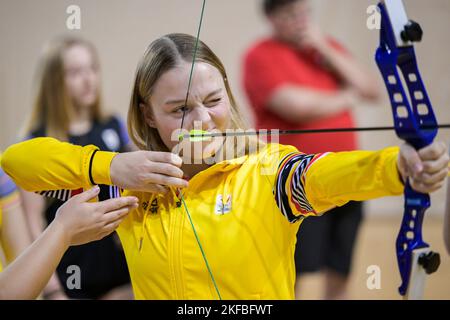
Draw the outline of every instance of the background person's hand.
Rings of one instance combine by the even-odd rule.
[[[403,180],[409,179],[410,184],[413,189],[419,192],[428,193],[435,191],[441,188],[444,184],[448,174],[448,165],[449,159],[448,150],[446,144],[441,142],[434,142],[426,147],[416,151],[411,145],[405,144],[401,147],[397,163],[398,170],[402,176]]]
[[[58,209],[54,222],[57,225],[61,227],[68,245],[71,246],[84,244],[92,241],[99,240],[112,233],[131,210],[138,207],[138,199],[135,197],[123,197],[111,199],[100,202],[88,202],[99,194],[100,187],[96,186],[91,189],[73,197]]]
[[[323,33],[318,26],[310,22],[309,21],[298,33],[298,46],[303,49],[315,49],[321,52],[327,48],[327,42],[326,37]]]
[[[135,152],[121,153],[116,155],[111,162],[110,172],[111,180],[113,184],[125,189],[139,191],[164,194],[168,191],[168,187],[173,187],[182,188],[187,187],[188,183],[183,177],[183,172],[180,168],[182,164],[182,160],[179,156],[169,152],[137,151]]]

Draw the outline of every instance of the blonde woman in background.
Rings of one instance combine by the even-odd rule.
[[[62,37],[54,40],[45,49],[38,69],[37,90],[33,109],[25,130],[27,138],[44,137],[52,137],[81,146],[93,144],[106,151],[122,152],[131,149],[125,126],[118,117],[104,115],[101,99],[100,86],[100,69],[98,56],[93,45],[85,40],[71,37]],[[44,292],[44,297],[48,299],[63,299],[67,298],[88,299],[112,298],[117,299],[132,299],[132,294],[128,271],[122,248],[114,233],[101,241],[69,249],[62,259],[57,271],[59,282],[54,276]],[[58,208],[62,205],[62,201],[56,200],[50,202],[38,195],[24,192],[24,204],[32,235],[35,240],[42,232],[45,226],[52,221]],[[67,278],[71,275],[66,271],[69,265],[78,265],[82,271],[81,289],[68,289],[66,285]],[[105,190],[101,187],[100,199],[105,198]]]

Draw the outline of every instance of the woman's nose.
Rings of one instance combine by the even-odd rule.
[[[212,121],[211,115],[210,114],[207,107],[202,106],[197,106],[193,111],[191,114],[192,128],[196,130],[206,130],[204,131],[210,130],[213,126],[211,125]]]
[[[194,121],[200,121],[203,123],[207,123],[211,121],[211,117],[207,107],[201,106],[197,106],[199,107],[195,108]]]

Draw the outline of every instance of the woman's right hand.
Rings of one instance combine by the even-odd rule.
[[[112,233],[118,226],[130,211],[138,207],[138,199],[135,197],[123,197],[111,199],[99,202],[87,202],[99,195],[99,186],[95,187],[73,197],[58,209],[55,219],[52,223],[56,227],[60,229],[68,246],[81,245],[93,241],[99,240]]]
[[[186,188],[189,183],[183,179],[183,172],[180,168],[182,164],[182,159],[178,156],[169,152],[141,151],[134,152],[122,153],[116,155],[111,162],[110,171],[111,180],[113,184],[122,188],[130,190],[164,194],[168,191],[168,187]]]

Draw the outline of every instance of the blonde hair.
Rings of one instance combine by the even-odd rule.
[[[65,75],[63,55],[66,50],[75,45],[80,45],[86,48],[90,51],[96,65],[99,66],[98,56],[95,47],[89,42],[83,39],[75,37],[59,37],[47,45],[41,58],[37,73],[38,85],[33,107],[30,117],[24,129],[24,134],[29,134],[37,129],[45,128],[45,135],[67,141],[70,122],[73,109],[73,103],[67,92],[64,79]],[[101,104],[101,97],[100,88],[98,88],[97,99],[91,109],[91,116],[94,121],[101,121],[103,118]]]
[[[145,104],[150,106],[150,99],[155,85],[159,78],[166,72],[177,66],[182,61],[192,63],[196,39],[195,37],[185,34],[175,33],[177,34],[169,34],[158,39],[151,43],[138,64],[128,114],[128,128],[131,139],[139,149],[155,151],[169,151],[163,142],[157,130],[147,125],[145,118],[140,108],[140,103]],[[228,82],[225,68],[220,60],[207,45],[199,40],[196,56],[196,62],[204,62],[216,68],[220,73],[223,79],[231,107],[231,114],[230,129],[246,129],[247,125],[243,114],[237,105]]]

